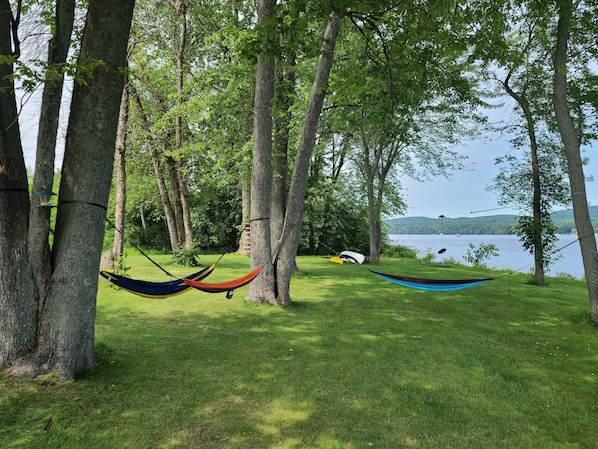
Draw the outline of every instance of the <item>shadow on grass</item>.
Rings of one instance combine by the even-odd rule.
[[[222,295],[188,294],[165,301],[144,300],[103,286],[98,304],[97,351],[102,365],[80,376],[77,382],[54,389],[37,409],[31,404],[44,389],[12,399],[22,414],[11,423],[13,430],[24,422],[34,422],[38,431],[22,432],[25,447],[109,447],[117,441],[119,447],[199,448],[304,448],[497,447],[526,448],[530,443],[552,447],[595,444],[598,432],[587,427],[587,422],[597,419],[596,383],[592,375],[598,338],[592,328],[560,317],[581,315],[582,305],[546,296],[533,298],[533,287],[511,280],[511,295],[506,294],[506,282],[500,280],[474,289],[440,294],[406,289],[380,280],[358,266],[338,266],[306,257],[292,285],[293,303],[284,309],[243,302],[245,290],[239,290],[231,301]],[[387,262],[376,267],[393,273],[433,277],[439,273],[432,268]],[[222,267],[231,278],[247,268],[247,260],[232,260]],[[50,412],[54,423],[51,432],[39,431]],[[462,277],[459,267],[442,270],[442,276]]]

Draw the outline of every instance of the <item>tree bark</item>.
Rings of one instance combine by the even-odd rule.
[[[334,50],[340,27],[341,20],[339,16],[333,13],[330,18],[325,30],[323,43],[312,88],[292,175],[282,236],[276,260],[276,275],[278,298],[281,304],[291,303],[290,288],[291,277],[295,267],[295,259],[299,243],[302,224],[307,177],[310,160],[315,142],[318,122],[328,85],[328,81],[333,63]]]
[[[48,69],[59,71],[59,76],[45,80],[42,96],[37,141],[35,171],[32,192],[36,192],[53,187],[55,153],[64,80],[64,73],[59,67],[66,62],[72,34],[75,11],[75,0],[56,0],[54,33],[48,44]],[[31,207],[30,212],[30,219],[28,239],[28,249],[29,259],[33,269],[35,284],[41,298],[45,297],[45,291],[51,271],[50,256],[50,248],[48,242],[50,227],[50,208]]]
[[[113,168],[116,131],[124,79],[122,70],[125,66],[127,43],[135,0],[90,0],[79,58],[80,67],[86,68],[85,83],[75,83],[67,134],[52,259],[53,269],[42,310],[38,319],[36,347],[33,352],[15,362],[10,371],[15,374],[32,377],[55,370],[61,379],[72,379],[76,373],[94,366],[97,362],[94,351],[94,329],[98,275],[104,231],[104,226]]]
[[[598,255],[595,235],[589,214],[582,160],[580,152],[580,138],[570,113],[568,102],[567,65],[568,42],[570,35],[571,18],[573,6],[571,0],[560,0],[559,5],[559,17],[557,29],[557,40],[554,55],[554,70],[553,103],[559,131],[563,143],[568,164],[568,171],[572,197],[574,219],[580,244],[585,276],[589,295],[591,318],[593,322],[598,323]]]
[[[19,131],[17,109],[13,79],[13,64],[3,63],[0,67],[0,280],[0,359],[0,364],[8,366],[31,350],[35,344],[37,305],[32,269],[27,256],[27,237],[29,206],[27,175]],[[11,23],[12,13],[8,0],[0,0],[0,55],[13,55],[11,41],[12,27]]]
[[[275,106],[278,110],[277,113],[278,119],[275,120],[272,163],[273,168],[272,181],[271,210],[271,230],[272,248],[277,248],[281,238],[285,212],[287,186],[289,129],[291,118],[290,108],[292,104],[292,91],[294,87],[294,75],[290,74],[285,75],[281,70],[277,76],[277,99],[275,99]]]
[[[185,0],[177,0],[173,5],[180,20],[179,39],[178,47],[174,50],[177,64],[177,113],[175,116],[175,150],[179,157],[176,162],[176,166],[180,199],[182,226],[182,230],[179,231],[179,237],[183,246],[187,249],[191,249],[193,244],[193,236],[187,190],[183,174],[182,165],[180,158],[180,154],[182,147],[183,131],[181,111],[184,93],[185,57],[187,37],[187,6]]]
[[[288,171],[289,135],[291,124],[292,114],[291,109],[294,97],[296,78],[295,74],[296,58],[296,52],[291,50],[285,67],[278,69],[276,76],[276,92],[274,103],[277,118],[274,122],[274,140],[271,215],[271,230],[272,248],[277,248],[281,239],[286,207]],[[289,40],[291,46],[297,45],[297,33],[293,27],[290,32]],[[300,12],[296,8],[293,13],[293,19],[297,20]]]
[[[122,95],[121,100],[116,141],[116,154],[115,158],[116,174],[116,197],[115,220],[115,230],[112,253],[113,269],[118,272],[121,268],[121,260],[124,250],[125,215],[126,211],[126,143],[128,121],[129,103],[129,88],[125,85]]]
[[[276,0],[258,0],[258,26],[262,27],[264,34],[264,38],[262,51],[258,56],[256,71],[256,82],[254,108],[254,129],[253,156],[251,180],[251,210],[250,214],[251,232],[251,269],[262,267],[263,271],[251,284],[246,299],[259,303],[265,302],[276,305],[275,276],[272,258],[270,223],[272,164],[272,100],[274,93],[274,56],[270,49],[270,42],[273,34],[266,22],[274,17],[275,12]]]
[[[174,249],[177,250],[184,247],[185,239],[185,227],[184,223],[181,190],[178,165],[177,161],[172,156],[167,156],[164,158],[168,171],[170,185],[172,209],[174,213],[175,222],[176,226],[177,244]]]
[[[368,213],[369,243],[370,252],[369,256],[371,263],[378,263],[380,259],[382,235],[381,220],[381,213],[380,209],[382,202],[381,196],[383,191],[379,186],[377,186],[373,178],[372,181],[367,183]]]
[[[181,199],[181,205],[183,217],[184,247],[187,249],[191,249],[193,245],[193,233],[192,228],[190,208],[188,198],[188,192],[181,161],[179,161],[178,168],[178,174],[180,191]]]

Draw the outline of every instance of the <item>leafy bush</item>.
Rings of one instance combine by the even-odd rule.
[[[558,272],[556,275],[557,278],[563,279],[576,280],[576,277],[568,273],[564,272]]]
[[[423,252],[421,256],[417,257],[421,260],[427,263],[432,263],[434,260],[436,256],[436,254],[431,251],[429,247],[425,252]]]
[[[175,266],[184,267],[196,267],[200,265],[199,259],[200,257],[200,248],[195,244],[189,249],[182,247],[180,248],[173,253],[173,262]]]
[[[385,257],[394,258],[413,259],[417,258],[417,251],[410,247],[402,245],[389,245],[384,247],[383,254]]]
[[[476,247],[473,243],[469,243],[469,248],[466,253],[463,257],[469,264],[476,266],[485,266],[486,260],[492,257],[498,257],[498,248],[493,244],[486,244],[482,242]]]

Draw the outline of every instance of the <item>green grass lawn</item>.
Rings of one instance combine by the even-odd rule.
[[[165,300],[144,299],[116,289],[101,278],[95,341],[101,365],[72,382],[60,383],[51,375],[32,382],[13,378],[0,369],[0,448],[288,448],[598,448],[598,327],[590,324],[586,285],[579,281],[551,278],[545,287],[532,286],[529,275],[514,274],[468,290],[440,293],[411,290],[379,279],[361,266],[332,264],[325,258],[299,257],[299,272],[291,285],[293,303],[284,309],[244,302],[248,286],[238,290],[232,299],[195,291]],[[373,268],[390,273],[439,278],[483,277],[504,274],[454,265],[441,267],[412,260],[385,260]],[[234,278],[249,271],[249,258],[227,254],[208,280],[217,281]],[[130,276],[158,280],[169,280],[142,257],[129,257]],[[154,258],[178,276],[193,270],[171,267],[168,255]],[[216,260],[218,256],[202,256],[204,265]]]

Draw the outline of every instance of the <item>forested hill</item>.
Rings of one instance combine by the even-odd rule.
[[[443,220],[439,218],[417,217],[403,217],[385,221],[389,228],[388,234],[437,234],[441,232],[445,234],[484,234],[488,235],[513,234],[513,227],[517,225],[518,215],[494,215],[492,216],[451,218],[446,216]],[[557,233],[564,234],[572,233],[575,228],[572,210],[563,210],[552,213],[552,218],[558,229]],[[598,231],[598,206],[590,206],[590,214],[594,228]]]

